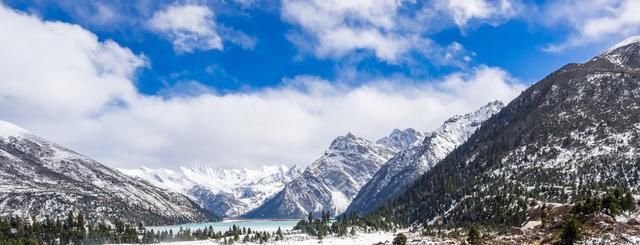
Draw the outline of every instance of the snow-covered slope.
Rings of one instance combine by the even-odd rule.
[[[593,59],[592,61],[599,59],[605,59],[618,66],[623,67],[629,69],[640,69],[640,56],[638,53],[638,46],[640,46],[640,36],[634,36],[628,38],[617,44],[609,48],[606,52],[599,56]]]
[[[406,217],[408,222],[421,224],[445,222],[449,225],[477,223],[510,226],[519,226],[529,218],[528,204],[548,202],[562,203],[573,202],[613,187],[620,187],[635,191],[640,188],[640,99],[640,38],[631,38],[583,64],[569,64],[552,73],[523,92],[498,113],[489,119],[463,144],[457,148],[430,170],[402,195],[396,205],[389,206],[385,211],[398,217]]]
[[[419,177],[458,146],[465,142],[485,120],[501,110],[504,105],[499,101],[495,101],[487,104],[476,111],[465,115],[459,115],[448,119],[440,127],[430,134],[420,143],[401,151],[387,162],[381,168],[372,178],[360,191],[347,210],[347,213],[355,212],[360,214],[364,214],[372,210],[382,204],[386,201],[400,194]]]
[[[181,167],[179,171],[164,169],[153,169],[144,167],[136,169],[119,169],[120,171],[132,176],[146,181],[158,187],[187,195],[207,209],[217,214],[227,217],[237,217],[258,206],[283,188],[285,184],[298,177],[302,173],[302,169],[296,166],[290,169],[283,165],[267,166],[260,169],[234,169],[212,168],[203,166],[189,167]]]
[[[169,224],[181,222],[190,222],[216,220],[217,218],[184,196],[174,193],[165,191],[129,177],[75,152],[38,137],[11,123],[0,121],[0,216],[15,215],[42,219],[46,216],[63,218],[68,211],[82,212],[88,220],[98,220],[111,221],[117,217],[132,222],[142,221],[147,224]]]
[[[310,212],[319,213],[323,211],[329,211],[334,214],[338,214],[344,211],[360,189],[373,175],[395,152],[386,147],[355,136],[351,133],[336,138],[322,157],[315,161],[305,170],[301,176],[286,185],[284,189],[256,209],[248,213],[245,217],[258,218],[294,218],[303,217]]]

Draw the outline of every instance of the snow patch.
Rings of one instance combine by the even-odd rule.
[[[13,136],[13,137],[17,137],[22,136],[29,133],[30,132],[14,124],[4,121],[0,120],[0,137],[7,138]]]
[[[640,35],[636,36],[633,36],[626,39],[621,42],[618,43],[609,48],[605,53],[606,54],[607,54],[613,51],[618,48],[626,46],[631,44],[640,42]]]

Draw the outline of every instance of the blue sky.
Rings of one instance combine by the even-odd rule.
[[[171,167],[195,164],[221,167],[240,166],[253,167],[265,164],[307,165],[321,154],[334,137],[350,132],[371,140],[382,137],[394,128],[413,127],[422,131],[432,130],[453,114],[467,113],[492,100],[499,99],[507,102],[528,86],[567,63],[584,62],[614,44],[638,32],[640,4],[633,0],[555,1],[485,0],[417,1],[375,0],[292,0],[266,1],[252,0],[90,1],[0,0],[3,27],[0,31],[5,40],[0,45],[7,62],[1,60],[0,119],[11,121],[113,166],[134,166]]]
[[[222,50],[216,49],[187,53],[174,51],[171,41],[141,25],[139,20],[125,20],[101,23],[95,23],[91,18],[76,13],[83,10],[90,14],[100,2],[86,1],[70,3],[50,1],[7,1],[7,5],[22,11],[35,13],[46,20],[54,20],[77,24],[93,32],[102,40],[111,39],[138,54],[143,54],[150,60],[150,66],[140,71],[137,86],[143,93],[154,94],[181,81],[195,80],[223,93],[245,89],[279,85],[284,78],[302,74],[313,75],[332,80],[339,76],[339,67],[348,63],[364,72],[385,76],[400,74],[418,79],[441,76],[462,68],[443,65],[433,65],[427,57],[417,57],[419,64],[412,67],[406,64],[389,64],[383,60],[373,58],[365,50],[355,51],[353,55],[362,55],[357,62],[350,61],[351,57],[330,58],[313,56],[300,50],[287,39],[287,33],[298,27],[281,19],[280,4],[274,1],[270,3],[251,2],[247,4],[231,1],[211,1],[181,2],[207,7],[215,11],[215,22],[246,34],[255,40],[255,46],[248,49],[226,41]],[[544,52],[544,47],[550,44],[562,42],[573,33],[565,28],[546,27],[522,17],[516,17],[502,21],[498,24],[477,22],[463,27],[452,25],[428,34],[436,43],[443,46],[457,41],[468,51],[476,53],[469,65],[483,64],[502,68],[525,83],[531,83],[539,80],[549,73],[569,62],[581,62],[596,55],[605,47],[619,41],[615,39],[576,48],[569,48],[560,53]],[[115,11],[123,11],[125,16],[117,18],[143,18],[144,12],[125,5],[135,5],[135,1],[125,1],[118,4],[101,3]],[[177,3],[163,1],[148,7],[148,13]],[[526,3],[542,5],[543,3]],[[70,4],[79,5],[72,8]]]

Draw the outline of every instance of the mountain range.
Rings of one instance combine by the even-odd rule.
[[[375,174],[367,184],[363,186],[346,211],[346,213],[356,212],[361,215],[369,212],[390,199],[401,193],[412,184],[418,178],[441,160],[450,152],[467,140],[484,121],[502,109],[504,105],[499,101],[495,101],[490,103],[471,113],[452,117],[445,121],[441,127],[430,133],[420,142],[416,144],[407,145],[386,163]]]
[[[301,175],[303,170],[295,165],[290,169],[283,165],[276,165],[272,166],[265,166],[260,169],[223,169],[200,166],[188,167],[181,167],[179,171],[167,169],[154,169],[142,167],[137,169],[118,169],[122,172],[135,178],[146,181],[158,187],[186,195],[203,206],[207,210],[225,217],[238,217],[255,208],[283,188],[285,184]]]
[[[132,221],[142,221],[148,224],[161,224],[213,220],[217,220],[216,214],[223,217],[270,218],[300,218],[312,212],[330,211],[334,216],[344,212],[356,196],[364,197],[368,193],[358,194],[373,176],[383,176],[378,170],[383,168],[385,172],[402,167],[409,169],[411,165],[393,167],[403,155],[422,149],[426,145],[444,144],[433,153],[443,155],[467,136],[481,121],[500,107],[500,103],[494,102],[474,113],[449,119],[441,128],[431,133],[423,133],[413,129],[395,130],[375,143],[349,133],[334,140],[324,154],[304,170],[296,166],[289,168],[282,165],[266,166],[259,169],[221,169],[202,166],[182,167],[177,170],[140,167],[136,169],[111,169],[89,158],[38,137],[8,122],[0,124],[1,159],[3,163],[0,175],[11,176],[0,183],[3,193],[0,197],[3,214],[42,218],[49,213],[61,218],[67,211],[86,212],[95,220],[109,220],[120,216],[126,212]],[[19,204],[26,201],[32,203],[28,209],[21,208]],[[429,168],[423,168],[419,171],[414,172],[411,177],[417,176]],[[75,183],[82,183],[72,188],[59,189],[54,187],[71,186]],[[379,202],[387,198],[376,192]],[[24,191],[16,192],[16,186],[20,186]],[[402,191],[408,184],[395,188]],[[106,211],[90,212],[89,208]],[[73,202],[80,199],[81,206]],[[37,204],[45,201],[50,204],[45,205]],[[143,215],[151,210],[152,215]]]

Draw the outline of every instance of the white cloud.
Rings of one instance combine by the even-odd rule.
[[[166,36],[171,39],[175,50],[182,52],[192,52],[195,50],[202,50],[223,49],[222,39],[216,29],[216,24],[213,11],[208,7],[204,5],[187,4],[185,5],[172,5],[155,13],[149,21],[151,29]]]
[[[570,47],[573,47],[596,43],[612,44],[629,36],[636,35],[640,32],[640,1],[634,0],[606,0],[584,1],[573,0],[569,1],[564,1],[552,2],[543,7],[543,24],[553,27],[558,26],[567,26],[571,31],[568,38],[564,42],[549,45],[545,50],[551,52],[558,52]]]
[[[475,19],[497,22],[517,16],[521,10],[521,4],[519,1],[505,0],[450,0],[441,2],[447,8],[449,13],[454,20],[455,23],[459,26],[466,26],[470,20]]]
[[[397,25],[395,19],[401,3],[395,0],[362,0],[354,1],[332,0],[282,0],[281,16],[287,21],[298,25],[311,36],[315,45],[314,50],[317,56],[342,56],[356,49],[372,49],[378,58],[391,62],[395,62],[399,55],[407,51],[411,45],[412,41],[395,33]]]
[[[145,58],[134,54],[129,50],[111,41],[99,42],[96,36],[78,26],[57,22],[45,22],[13,11],[0,6],[0,30],[3,38],[0,38],[0,51],[2,58],[0,62],[0,73],[2,77],[0,84],[0,101],[5,113],[16,105],[23,106],[24,111],[17,111],[18,115],[27,112],[58,114],[86,114],[96,112],[111,104],[130,100],[136,96],[136,90],[130,79],[138,67],[145,65]]]
[[[0,119],[14,122],[42,136],[53,140],[112,166],[132,168],[141,165],[156,167],[174,167],[180,165],[201,164],[219,167],[250,167],[269,163],[308,164],[322,153],[334,137],[350,132],[371,139],[378,139],[395,128],[413,127],[422,130],[432,130],[453,114],[469,112],[491,100],[500,99],[507,101],[516,96],[524,87],[499,68],[479,67],[466,73],[455,73],[439,80],[429,81],[417,81],[383,78],[373,79],[359,86],[353,86],[341,81],[327,81],[311,76],[300,76],[285,80],[284,86],[247,92],[217,94],[192,81],[176,90],[196,89],[195,93],[169,97],[143,95],[136,91],[133,81],[135,71],[145,64],[144,58],[110,41],[101,42],[91,33],[78,26],[57,22],[45,22],[35,17],[18,13],[0,6],[0,70]]]
[[[497,24],[499,20],[504,20],[514,17],[518,12],[519,1],[501,0],[497,1],[485,0],[461,1],[411,1],[389,0],[282,0],[281,15],[284,20],[299,27],[301,31],[289,34],[289,39],[303,50],[307,49],[319,57],[342,57],[358,50],[372,51],[378,59],[391,63],[397,63],[403,61],[408,53],[415,51],[432,59],[437,63],[447,62],[433,53],[440,53],[443,48],[428,38],[427,34],[438,25],[457,25],[462,28],[473,20]],[[452,24],[442,24],[450,19]]]

